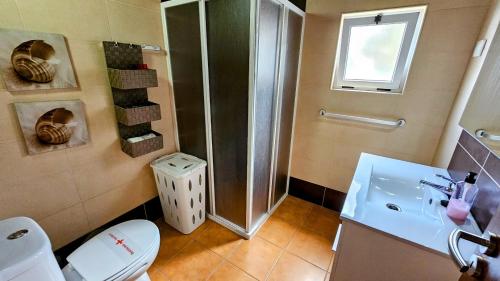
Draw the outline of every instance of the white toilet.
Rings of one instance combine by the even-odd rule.
[[[67,281],[138,280],[143,281],[150,280],[147,271],[155,259],[159,249],[160,241],[159,230],[155,224],[146,220],[132,220],[110,227],[86,242],[67,257],[68,265],[61,270],[58,265],[52,251],[50,242],[45,232],[35,221],[26,217],[16,217],[0,221],[0,281]]]

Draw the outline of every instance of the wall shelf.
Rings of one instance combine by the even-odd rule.
[[[148,100],[147,88],[158,86],[156,70],[148,69],[133,69],[138,65],[143,64],[142,49],[140,45],[104,41],[103,44],[108,70],[108,74],[114,102],[121,147],[123,151],[132,157],[137,157],[163,148],[163,136],[159,133],[152,130],[150,122],[161,119],[161,111],[159,105]],[[141,140],[134,142],[130,142],[129,139],[143,136],[154,133],[154,137]]]

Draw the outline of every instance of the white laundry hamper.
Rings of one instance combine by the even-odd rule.
[[[183,153],[178,152],[173,154],[161,157],[155,160],[150,164],[153,169],[156,183],[163,211],[165,222],[179,231],[185,234],[189,234],[205,221],[205,173],[206,161]]]

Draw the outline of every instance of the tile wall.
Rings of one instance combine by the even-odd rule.
[[[437,146],[454,100],[491,2],[487,0],[388,0],[380,1],[326,0],[308,1],[304,38],[292,164],[292,176],[299,179],[343,192],[347,190],[361,152],[366,152],[424,164],[431,164]],[[424,24],[403,95],[394,95],[339,91],[332,91],[330,87],[341,14],[347,12],[372,10],[426,4],[428,7]],[[321,119],[318,114],[321,107],[333,112],[384,118],[405,118],[407,123],[406,127],[390,130],[344,122]]]
[[[448,170],[453,179],[458,180],[464,180],[466,173],[470,171],[478,173],[477,184],[480,190],[475,203],[471,211],[482,230],[486,229],[487,226],[500,205],[500,159],[467,132],[463,130],[454,151]]]
[[[25,92],[17,94],[8,92],[0,78],[0,219],[15,216],[28,216],[36,220],[47,232],[55,249],[64,245],[153,198],[157,195],[154,179],[148,162],[159,156],[175,151],[174,130],[165,53],[145,53],[144,58],[149,67],[157,70],[159,87],[148,89],[150,100],[161,105],[162,119],[152,124],[154,130],[164,135],[164,149],[138,158],[132,158],[121,151],[110,88],[107,77],[105,60],[101,42],[105,40],[135,43],[143,43],[163,46],[163,40],[159,0],[21,0],[1,0],[0,5],[0,28],[5,28],[62,34],[66,37],[80,89],[48,92]],[[66,100],[67,99],[80,99],[85,103],[91,142],[84,146],[36,155],[27,155],[23,139],[12,103],[26,101]]]

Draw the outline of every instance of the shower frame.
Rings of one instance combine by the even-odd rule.
[[[206,158],[208,165],[208,192],[209,208],[207,216],[214,221],[226,227],[236,233],[246,238],[251,238],[262,225],[283,201],[288,193],[295,120],[301,63],[301,59],[305,21],[305,13],[287,0],[250,0],[249,46],[248,95],[248,126],[246,202],[246,223],[243,227],[219,215],[216,206],[217,195],[215,191],[212,133],[212,125],[209,66],[209,58],[207,36],[207,16],[205,3],[210,0],[172,0],[161,3],[161,14],[168,71],[171,94],[171,105],[173,109],[175,132],[175,141],[177,150],[184,150],[179,141],[178,120],[175,98],[173,74],[167,23],[167,9],[184,5],[196,3],[198,7],[200,43],[203,89],[203,95],[205,130]],[[276,61],[276,74],[277,84],[274,103],[272,126],[273,134],[272,138],[271,167],[269,182],[267,204],[267,212],[256,221],[252,221],[252,216],[254,181],[255,121],[256,82],[259,33],[259,26],[260,6],[262,1],[269,1],[282,5],[280,16],[280,29],[278,45],[278,57]],[[280,127],[280,119],[282,112],[282,99],[284,84],[284,74],[282,70],[284,65],[287,52],[287,45],[285,41],[288,35],[288,23],[291,13],[300,16],[301,21],[299,54],[295,80],[295,90],[293,94],[293,114],[288,161],[286,184],[286,192],[279,198],[275,197],[276,172]]]

